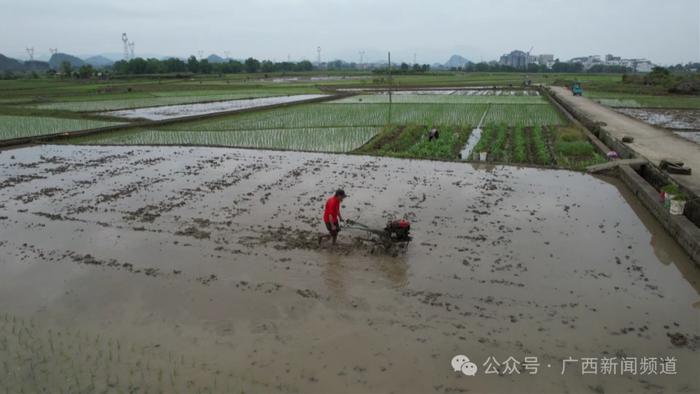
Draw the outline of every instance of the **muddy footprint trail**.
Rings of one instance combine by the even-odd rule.
[[[152,391],[220,391],[232,387],[265,392],[563,392],[599,391],[697,392],[699,273],[670,237],[617,181],[565,171],[353,156],[227,149],[40,146],[0,152],[0,333],[0,380],[10,392],[60,386],[65,392],[136,388]],[[390,217],[411,219],[414,242],[401,254],[377,253],[370,244],[357,240],[366,235],[349,229],[341,232],[338,247],[318,246],[317,237],[324,229],[320,219],[324,202],[338,186],[350,194],[343,207],[344,216],[381,228]],[[562,359],[592,357],[662,357],[676,358],[678,375],[583,375],[578,371],[560,374]],[[450,369],[450,359],[462,353],[481,364],[489,358],[538,356],[542,368],[537,375],[494,374],[467,381]],[[43,367],[23,361],[37,357]]]

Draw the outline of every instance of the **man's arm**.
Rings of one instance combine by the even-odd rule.
[[[337,210],[338,220],[340,222],[344,221],[343,220],[341,213],[340,206],[340,202],[338,202]]]

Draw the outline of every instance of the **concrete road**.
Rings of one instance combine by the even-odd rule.
[[[582,97],[574,97],[568,89],[554,86],[550,89],[569,104],[595,122],[601,122],[607,124],[602,128],[619,140],[624,136],[634,137],[634,143],[626,144],[640,155],[657,165],[662,159],[671,158],[682,161],[693,170],[693,174],[689,176],[677,175],[673,176],[677,181],[700,196],[700,145],[688,141],[670,131],[661,129],[619,113],[588,98]]]

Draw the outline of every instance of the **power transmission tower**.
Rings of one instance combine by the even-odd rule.
[[[58,53],[58,49],[56,48],[49,48],[50,53],[53,55],[57,54]]]
[[[317,64],[320,69],[321,63],[321,48],[319,45],[317,48]]]
[[[224,52],[226,59],[226,60],[230,59],[230,51],[224,51]]]
[[[130,56],[132,60],[133,59],[135,58],[134,52],[134,48],[135,44],[133,41],[129,43]]]
[[[203,51],[201,50],[198,51],[199,60],[201,61],[203,58]]]
[[[415,52],[413,58],[413,63],[414,65],[417,64],[417,55]]]
[[[364,63],[363,64],[364,59],[365,51],[363,50],[359,52],[360,58],[360,62],[359,64],[362,69],[364,67],[362,67]]]
[[[32,61],[34,61],[34,47],[30,47],[32,48],[26,48],[26,50],[29,56],[29,60]]]
[[[128,60],[129,58],[129,43],[128,38],[126,33],[123,33],[122,35],[123,49],[123,56],[124,60]]]

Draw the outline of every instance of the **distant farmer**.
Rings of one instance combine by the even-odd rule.
[[[429,137],[429,141],[437,140],[439,137],[439,132],[437,128],[432,128],[429,132],[428,139]]]
[[[340,211],[340,204],[347,196],[344,190],[338,189],[332,197],[327,200],[323,216],[323,220],[327,229],[330,234],[319,236],[319,243],[320,245],[323,239],[331,238],[334,246],[336,243],[337,236],[340,230],[339,222],[343,220]]]

